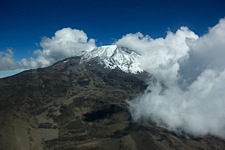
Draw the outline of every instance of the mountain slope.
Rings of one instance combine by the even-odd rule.
[[[18,130],[16,124],[21,123],[19,126],[24,128],[23,133],[19,133],[13,132],[8,135],[4,132],[0,132],[0,146],[4,149],[19,149],[18,144],[27,145],[26,147],[21,147],[21,149],[31,149],[33,148],[28,146],[35,142],[40,147],[48,149],[65,149],[71,147],[75,148],[78,146],[70,146],[70,140],[74,141],[78,145],[99,136],[102,138],[107,130],[99,126],[103,120],[109,118],[118,112],[120,117],[129,118],[129,114],[126,108],[126,104],[124,100],[135,95],[144,90],[146,86],[143,80],[144,74],[137,76],[133,74],[126,73],[118,69],[112,70],[106,68],[94,60],[80,64],[80,57],[74,57],[57,63],[49,68],[26,71],[15,76],[6,78],[0,80],[0,107],[1,113],[0,119],[2,130],[0,131]],[[19,139],[24,138],[24,140],[13,141],[9,142],[11,137],[15,137]],[[111,131],[110,126],[106,126],[109,132],[108,134],[112,134],[116,128]],[[29,132],[35,130],[38,134],[30,136]],[[98,133],[94,133],[96,128],[99,128]],[[9,116],[6,118],[15,118],[13,119],[6,119],[2,116]],[[33,121],[30,120],[36,120],[36,124],[33,125]],[[39,142],[40,136],[43,140],[43,142]],[[30,143],[26,142],[33,139]],[[20,137],[23,135],[27,135],[28,136]]]
[[[47,68],[26,71],[12,77],[5,78],[0,80],[0,149],[8,150],[12,149],[23,150],[37,150],[35,149],[58,150],[84,149],[91,150],[107,150],[126,149],[139,150],[160,149],[164,150],[173,149],[225,149],[225,144],[223,140],[211,136],[198,138],[186,138],[175,134],[155,125],[150,121],[136,123],[132,122],[128,107],[126,102],[145,90],[147,86],[144,81],[150,76],[144,72],[134,74],[125,72],[118,68],[110,69],[96,59],[90,59],[84,62],[82,57],[74,57],[59,62]]]

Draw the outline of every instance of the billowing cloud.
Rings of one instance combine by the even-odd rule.
[[[179,68],[178,60],[183,57],[185,57],[188,53],[189,48],[187,44],[189,42],[187,41],[192,41],[198,39],[198,36],[187,28],[188,27],[180,27],[182,28],[178,29],[176,33],[168,32],[166,37],[164,38],[153,39],[148,36],[149,35],[144,36],[144,35],[140,33],[132,34],[128,34],[120,39],[116,42],[117,45],[124,46],[136,51],[142,55],[141,59],[140,60],[142,68],[147,71],[152,72],[150,73],[158,76],[162,76],[162,78],[168,77],[172,78],[176,78],[177,72]]]
[[[26,68],[32,68],[45,67],[50,65],[58,61],[68,57],[77,56],[81,55],[82,51],[85,51],[91,49],[95,47],[95,40],[93,39],[88,39],[87,35],[81,30],[74,29],[68,28],[63,28],[63,29],[56,31],[54,36],[51,38],[46,37],[42,39],[40,45],[42,49],[34,51],[34,55],[36,55],[36,58],[23,59],[21,60],[21,64]]]
[[[140,119],[151,119],[160,125],[162,125],[173,131],[179,132],[181,131],[196,136],[200,136],[209,134],[223,138],[225,138],[225,88],[225,58],[225,19],[221,19],[219,23],[210,29],[208,33],[198,38],[195,34],[186,28],[181,28],[175,33],[169,32],[165,39],[151,39],[146,42],[149,45],[144,54],[146,54],[141,61],[142,65],[146,68],[149,73],[153,73],[159,82],[155,82],[149,83],[149,86],[145,93],[141,95],[129,103],[131,112],[134,120],[137,121]],[[121,41],[126,38],[126,36],[117,42],[123,44]],[[139,38],[137,45],[141,42],[143,38]],[[161,82],[164,82],[163,88]],[[125,44],[124,44],[124,46],[130,46]]]
[[[180,75],[182,75],[183,79],[189,83],[196,79],[201,72],[207,68],[219,70],[223,70],[224,69],[225,59],[224,60],[225,52],[225,41],[224,43],[225,37],[225,19],[221,19],[219,23],[209,30],[209,32],[201,37],[198,41],[194,42],[189,42],[189,46],[191,50],[189,52],[188,59],[180,64],[181,65],[180,70]]]

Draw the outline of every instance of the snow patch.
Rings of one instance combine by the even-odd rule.
[[[105,65],[107,69],[108,68],[113,69],[118,68],[125,72],[129,73],[133,73],[135,74],[143,71],[140,67],[140,62],[139,64],[138,60],[140,57],[140,55],[135,52],[128,49],[124,47],[120,47],[116,45],[110,45],[108,46],[103,46],[95,48],[91,51],[87,51],[86,54],[85,52],[82,58],[82,62],[85,62],[90,60],[96,58],[100,61],[100,63]]]

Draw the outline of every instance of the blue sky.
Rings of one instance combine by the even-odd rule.
[[[214,26],[219,20],[225,16],[225,0],[210,0],[200,1],[192,0],[186,1],[174,0],[168,1],[135,0],[137,1],[127,0],[81,0],[39,0],[35,1],[31,0],[0,0],[0,51],[4,52],[9,48],[13,49],[14,55],[14,59],[18,61],[23,58],[31,57],[34,50],[41,48],[37,45],[40,43],[42,37],[52,37],[57,30],[68,27],[75,29],[83,30],[87,34],[88,38],[94,38],[97,46],[102,45],[111,44],[126,34],[140,32],[153,38],[165,37],[166,31],[170,30],[174,32],[182,26],[187,26],[198,35],[202,35],[208,31],[208,27]]]

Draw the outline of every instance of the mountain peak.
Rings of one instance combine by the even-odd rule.
[[[82,60],[83,62],[88,61],[92,59],[96,59],[107,68],[113,69],[118,68],[123,71],[125,72],[132,73],[136,74],[136,73],[144,71],[140,68],[140,63],[138,62],[138,58],[141,56],[135,52],[128,49],[124,47],[122,47],[115,45],[106,45],[108,46],[103,46],[95,48],[93,50],[85,52],[83,56],[82,55]]]

